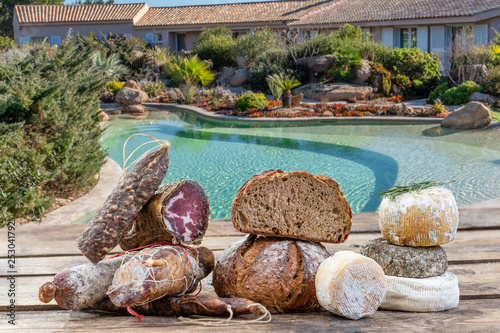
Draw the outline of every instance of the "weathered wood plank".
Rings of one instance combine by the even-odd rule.
[[[485,264],[455,265],[450,265],[449,271],[453,273],[458,277],[461,296],[463,298],[473,299],[489,297],[500,298],[500,266],[500,262],[495,263]],[[16,289],[18,310],[31,310],[33,305],[39,308],[42,304],[38,299],[38,288],[45,282],[52,280],[52,276],[27,276],[23,277],[17,277],[16,282]],[[0,312],[5,310],[9,301],[7,297],[0,298]],[[204,281],[205,286],[204,288],[205,292],[211,290],[209,286],[211,279],[211,274]],[[56,304],[53,300],[49,305]]]
[[[17,312],[16,317],[16,329],[24,331],[50,332],[59,331],[114,332],[166,332],[228,332],[350,332],[497,332],[500,328],[500,299],[490,299],[486,300],[462,300],[457,308],[442,312],[424,313],[414,313],[390,311],[378,311],[370,317],[355,321],[336,316],[326,312],[287,314],[274,314],[270,323],[253,323],[247,322],[241,325],[233,325],[214,327],[206,327],[180,322],[177,318],[167,317],[145,317],[141,323],[137,323],[136,319],[131,316],[119,316],[112,314],[90,311],[39,311]],[[234,320],[250,320],[255,318],[250,316],[245,316]],[[3,324],[1,330],[12,331],[12,327]],[[2,316],[2,324],[7,320]]]
[[[500,260],[500,230],[477,230],[475,231],[458,231],[455,239],[451,242],[443,246],[448,255],[448,259],[453,262],[465,262],[473,260],[486,261]],[[43,265],[51,261],[38,261],[38,257],[71,256],[81,256],[80,252],[74,243],[73,239],[68,239],[65,235],[57,236],[59,240],[52,242],[45,242],[40,240],[35,233],[29,242],[23,231],[22,237],[16,238],[16,246],[17,266],[22,267],[24,261],[32,264],[41,263],[36,266],[43,269]],[[356,233],[350,235],[346,242],[339,244],[324,244],[329,251],[349,250],[358,252],[361,246],[370,240],[381,236],[377,233]],[[224,249],[233,242],[244,236],[241,234],[237,236],[215,237],[206,237],[202,245],[207,247],[215,251]],[[2,276],[6,265],[6,260],[7,248],[0,244],[0,276]],[[20,273],[18,274],[25,274],[34,273],[34,271]],[[118,248],[111,253],[119,252]],[[31,245],[36,243],[36,247]]]

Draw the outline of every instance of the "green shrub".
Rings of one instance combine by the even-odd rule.
[[[98,172],[104,161],[105,153],[101,149],[101,133],[99,111],[99,97],[107,79],[101,70],[92,66],[93,50],[79,46],[73,38],[56,48],[46,47],[33,47],[31,51],[23,60],[0,64],[0,133],[0,227],[13,218],[24,217],[38,219],[53,199],[54,193],[61,190],[69,191],[87,186],[94,181],[93,176]]]
[[[373,79],[375,76],[379,76],[381,81],[381,85],[382,85],[380,93],[385,96],[389,95],[391,88],[391,81],[392,77],[391,73],[381,64],[379,63],[372,63],[371,65],[373,69],[372,72]]]
[[[209,62],[200,60],[197,55],[184,58],[176,56],[169,59],[165,66],[167,77],[171,80],[170,84],[177,87],[183,84],[194,85],[201,83],[204,87],[214,79],[213,73],[209,70],[210,64]]]
[[[271,75],[277,74],[286,77],[294,77],[301,81],[304,73],[296,68],[293,63],[287,57],[286,49],[274,49],[266,52],[257,58],[255,66],[252,67],[248,80],[251,87],[263,91],[267,89],[267,83],[266,78]]]
[[[237,101],[234,106],[237,109],[245,110],[250,109],[259,109],[263,108],[267,105],[267,101],[263,93],[253,93],[251,94],[247,94],[240,97]]]
[[[437,98],[442,101],[443,104],[448,105],[460,105],[468,103],[469,98],[472,93],[477,92],[483,92],[482,88],[477,84],[471,81],[467,81],[456,87],[454,87],[446,91]]]
[[[149,97],[154,97],[160,95],[160,94],[165,88],[165,84],[164,84],[160,82],[152,82],[150,83],[145,84],[142,86],[142,90],[147,93]]]
[[[429,102],[432,103],[437,99],[439,99],[440,96],[449,89],[449,85],[448,82],[446,82],[438,86],[429,94],[428,99]]]
[[[13,48],[17,46],[15,42],[13,40],[6,36],[0,36],[0,51],[3,51],[8,49]]]
[[[280,48],[277,34],[269,28],[261,28],[256,30],[251,34],[247,34],[240,37],[236,42],[235,50],[235,54],[238,55],[244,56],[251,66],[255,65],[257,58],[264,53],[269,50],[273,49]]]
[[[114,94],[115,95],[122,89],[124,84],[123,82],[111,81],[112,82],[108,82],[106,85],[107,90]]]
[[[350,82],[356,78],[355,67],[361,65],[361,58],[360,54],[355,51],[351,49],[343,49],[333,53],[333,66],[328,72],[328,77],[333,80],[344,81]]]
[[[399,94],[403,95],[404,96],[413,94],[413,84],[409,77],[405,75],[399,74],[394,77],[394,81],[396,85],[397,85],[399,90]]]
[[[500,96],[500,67],[496,66],[498,67],[491,68],[488,74],[484,79],[482,83],[482,85],[486,93],[497,96]]]
[[[236,66],[235,57],[235,52],[236,42],[233,37],[233,32],[225,26],[216,26],[218,27],[208,28],[204,27],[202,32],[193,45],[193,54],[198,55],[199,58],[203,60],[212,60],[214,70],[219,70],[226,66]]]

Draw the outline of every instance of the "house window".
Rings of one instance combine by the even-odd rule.
[[[31,39],[31,43],[34,45],[41,44],[49,38],[47,37],[32,37]]]
[[[148,44],[162,44],[162,39],[163,41],[162,34],[160,33],[146,33],[145,36],[145,38]]]
[[[176,36],[176,50],[178,51],[185,50],[187,49],[186,44],[186,34],[181,33],[177,33]]]
[[[232,35],[234,39],[236,39],[240,38],[244,35],[248,34],[248,32],[246,31],[233,31]]]
[[[400,48],[409,48],[416,47],[417,45],[417,28],[400,28],[399,31],[399,44],[398,44]]]

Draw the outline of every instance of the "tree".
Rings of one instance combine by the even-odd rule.
[[[5,36],[13,38],[13,21],[14,9],[15,5],[60,5],[64,4],[64,0],[2,0],[2,6],[0,6],[0,36]]]

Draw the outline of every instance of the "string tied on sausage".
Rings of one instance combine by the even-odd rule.
[[[181,248],[186,256],[187,260],[191,265],[191,262],[189,257],[186,251],[186,249],[191,251],[192,252],[196,255],[198,255],[198,252],[191,248],[182,246],[183,245],[178,244],[174,244],[170,242],[166,241],[161,241],[163,242],[158,242],[147,245],[132,249],[113,255],[109,257],[105,258],[105,260],[107,260],[121,256],[122,256],[131,252],[136,251],[155,246],[164,245],[168,245],[177,246]]]
[[[247,306],[247,308],[253,307],[255,306],[261,309],[263,313],[260,317],[250,320],[233,320],[233,316],[234,314],[232,310],[231,305],[227,304],[227,310],[230,316],[226,319],[214,320],[213,318],[207,317],[202,317],[191,319],[192,318],[179,317],[178,320],[184,323],[197,324],[197,325],[214,327],[221,326],[227,326],[231,324],[239,325],[243,324],[254,323],[269,323],[272,318],[270,311],[261,304],[257,303],[254,303]],[[266,319],[264,318],[269,317]]]
[[[141,322],[143,317],[145,316],[143,315],[141,315],[136,312],[129,306],[128,308],[127,306],[127,312],[136,317],[137,318],[137,322],[139,323]]]

